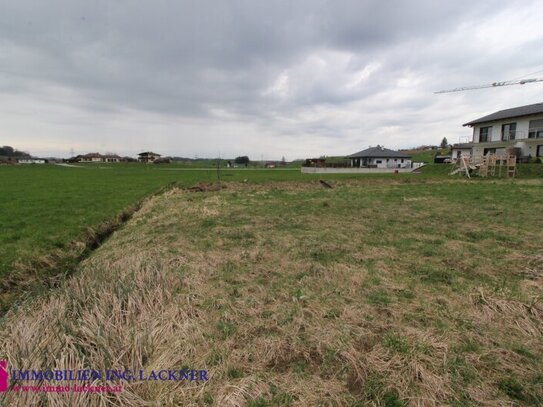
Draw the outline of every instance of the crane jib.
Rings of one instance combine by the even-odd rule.
[[[488,88],[497,87],[516,85],[522,85],[524,84],[543,81],[543,77],[541,78],[533,78],[518,80],[510,81],[506,81],[496,82],[489,84],[474,86],[463,87],[445,90],[434,92],[435,94],[455,92],[465,91],[472,90]]]

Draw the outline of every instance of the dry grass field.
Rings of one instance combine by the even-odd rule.
[[[215,405],[222,406],[335,405],[340,406],[543,405],[543,255],[542,242],[543,208],[541,180],[495,181],[371,179],[336,181],[333,189],[324,189],[318,182],[253,185],[231,182],[221,191],[197,192],[175,189],[147,200],[133,218],[81,264],[78,271],[63,286],[8,311],[0,335],[2,357],[13,367],[40,369],[208,369],[208,382],[126,382],[122,393],[97,395],[69,394],[5,393],[5,405]]]

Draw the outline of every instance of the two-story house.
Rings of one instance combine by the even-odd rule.
[[[502,110],[466,123],[462,126],[468,126],[473,128],[473,135],[472,142],[452,145],[452,156],[455,160],[462,155],[470,154],[474,157],[482,156],[489,153],[499,155],[515,152],[523,160],[532,157],[543,157],[543,103],[528,105]]]
[[[146,163],[151,163],[155,161],[156,160],[160,159],[161,155],[156,153],[150,152],[143,152],[138,154],[139,158],[137,159],[141,162]]]

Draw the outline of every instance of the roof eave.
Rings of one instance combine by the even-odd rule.
[[[529,113],[531,114],[513,115],[515,116],[501,117],[503,118],[485,120],[477,119],[473,121],[466,123],[462,125],[463,127],[468,126],[473,127],[474,125],[485,124],[494,122],[499,121],[504,121],[513,119],[517,119],[526,117],[537,116],[541,115],[541,113]]]

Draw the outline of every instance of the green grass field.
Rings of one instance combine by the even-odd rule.
[[[82,165],[75,167],[68,167],[52,165],[38,166],[0,166],[0,183],[3,198],[0,202],[0,275],[3,281],[1,287],[5,302],[9,304],[14,293],[14,287],[44,273],[62,274],[71,271],[83,250],[77,243],[81,243],[121,212],[146,197],[172,183],[182,187],[188,187],[200,182],[217,182],[217,170],[212,168],[188,170],[181,165],[110,164],[106,165]],[[298,169],[241,169],[229,170],[223,169],[220,173],[221,180],[253,183],[310,180],[318,179],[316,175],[302,175]],[[338,179],[353,177],[346,175],[331,177]],[[68,262],[64,262],[63,255],[69,253]]]
[[[0,275],[5,274],[16,260],[23,260],[46,254],[54,248],[63,248],[72,240],[81,237],[89,227],[95,226],[110,219],[125,208],[157,191],[171,183],[176,183],[182,187],[188,187],[199,182],[217,182],[217,171],[213,169],[186,170],[177,165],[158,166],[122,165],[82,165],[78,168],[55,166],[0,166],[0,182],[3,198],[0,202]],[[251,183],[312,179],[317,176],[299,174],[299,170],[222,170],[220,175],[223,181],[241,181],[246,180]]]
[[[434,159],[436,155],[450,155],[450,149],[447,148],[445,149],[430,150],[424,151],[420,151],[414,150],[410,152],[412,155],[412,162],[418,162],[433,163]]]
[[[63,250],[71,243],[85,238],[89,233],[89,229],[108,221],[128,207],[171,183],[186,187],[202,182],[217,182],[217,171],[213,169],[188,170],[179,165],[147,166],[136,164],[118,165],[82,165],[77,168],[57,166],[0,166],[0,183],[4,197],[0,202],[0,275],[4,278],[17,271],[17,266],[23,266],[56,250]],[[246,181],[251,183],[316,180],[324,176],[303,174],[295,169],[254,170],[237,169],[233,170],[222,170],[220,174],[222,181]],[[440,177],[446,179],[451,166],[428,166],[422,175],[364,175],[365,178],[385,178]],[[531,165],[521,169],[522,175],[529,177],[541,177],[543,166]],[[360,175],[327,175],[325,179],[354,179]]]

